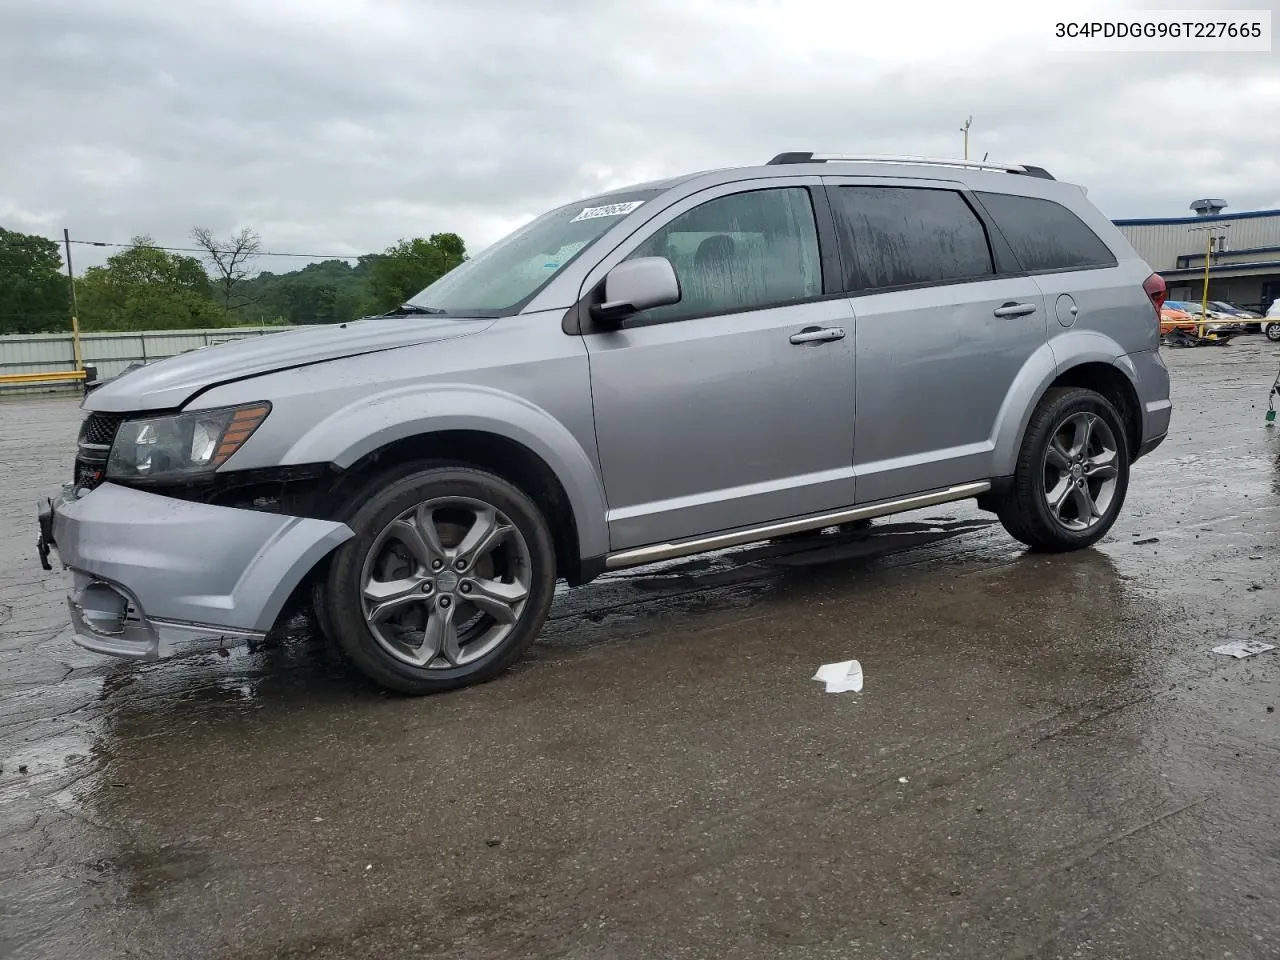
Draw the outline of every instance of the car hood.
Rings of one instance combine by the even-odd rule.
[[[403,317],[373,317],[342,324],[305,327],[252,337],[201,348],[139,367],[104,383],[85,398],[84,408],[107,412],[128,412],[179,408],[196,393],[218,385],[263,374],[390,349],[433,342],[479,332],[492,324],[494,319],[459,319],[415,315]]]

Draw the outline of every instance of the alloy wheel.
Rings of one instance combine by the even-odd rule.
[[[1115,434],[1103,418],[1092,412],[1080,412],[1067,417],[1053,432],[1046,450],[1043,467],[1043,494],[1050,513],[1061,526],[1071,531],[1084,531],[1102,521],[1117,493],[1119,452]]]
[[[388,654],[413,667],[446,670],[473,664],[501,646],[518,624],[531,591],[532,565],[529,545],[512,520],[489,504],[472,498],[450,497],[428,500],[400,514],[379,533],[367,553],[362,572],[362,609],[371,635]]]

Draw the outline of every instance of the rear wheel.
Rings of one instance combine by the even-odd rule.
[[[1129,475],[1129,448],[1122,420],[1110,402],[1096,392],[1081,388],[1060,388],[1049,391],[1034,412],[1018,457],[1012,489],[996,512],[1010,535],[1036,550],[1065,551],[1088,547],[1103,537],[1112,526],[1124,502]]]
[[[326,625],[351,662],[374,681],[396,691],[418,695],[470,685],[492,678],[513,664],[535,639],[546,618],[554,590],[555,565],[551,534],[544,518],[529,498],[499,476],[461,466],[438,466],[417,470],[374,489],[347,522],[357,535],[336,552],[328,577]]]
[[[1280,323],[1273,322],[1268,324],[1264,327],[1264,331],[1267,338],[1271,341],[1276,342],[1280,342]]]

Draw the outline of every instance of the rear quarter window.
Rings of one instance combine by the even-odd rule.
[[[835,213],[847,259],[846,290],[869,290],[963,281],[990,277],[994,272],[992,255],[982,222],[959,193],[941,188],[870,186],[838,186],[833,195]]]
[[[1116,258],[1106,244],[1078,216],[1061,204],[1045,199],[1006,194],[978,192],[977,197],[1009,244],[1023,269],[1029,272],[1055,272],[1117,265]]]

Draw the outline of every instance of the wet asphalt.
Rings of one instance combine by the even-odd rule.
[[[617,574],[559,598],[543,638],[519,667],[485,686],[418,701],[382,694],[350,676],[304,626],[268,649],[140,666],[81,652],[68,638],[62,574],[43,574],[34,555],[34,499],[68,475],[80,410],[73,398],[27,398],[0,403],[0,958],[440,958],[1277,957],[1280,943],[1280,649],[1237,661],[1209,652],[1230,639],[1280,639],[1280,430],[1264,426],[1268,390],[1280,364],[1279,347],[1252,336],[1220,349],[1167,350],[1176,407],[1171,439],[1137,466],[1122,519],[1099,547],[1068,556],[1030,556],[970,504],[944,506],[877,523],[869,534],[825,535]],[[867,677],[862,693],[828,694],[810,678],[822,662],[859,658]]]

